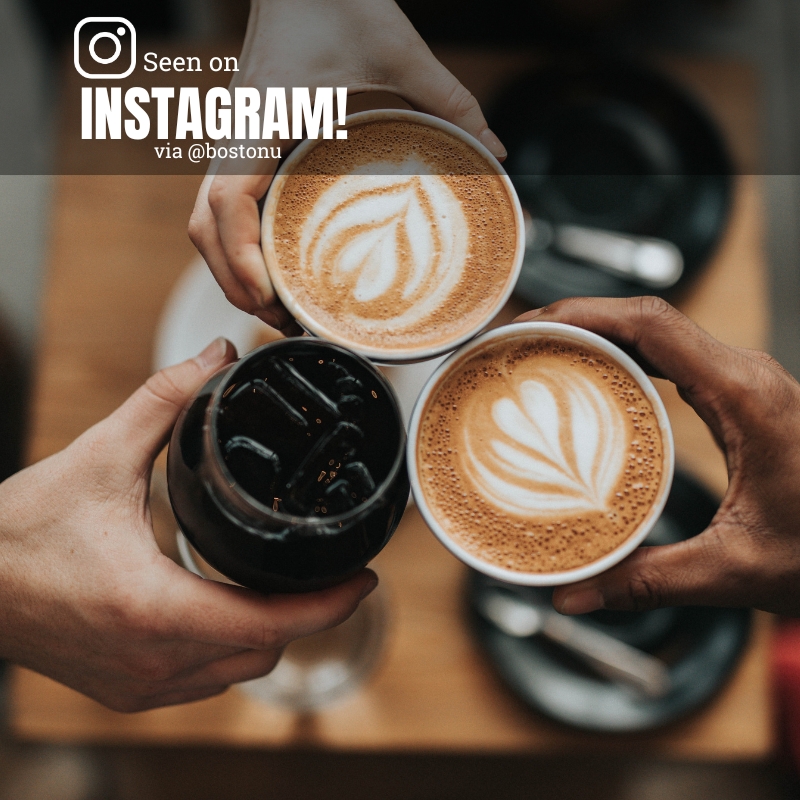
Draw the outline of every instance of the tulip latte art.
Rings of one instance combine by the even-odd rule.
[[[419,480],[428,507],[452,540],[479,559],[499,567],[522,572],[559,572],[589,564],[617,548],[637,530],[661,494],[664,454],[660,430],[653,407],[636,381],[621,366],[595,348],[565,340],[509,337],[469,354],[449,371],[429,399],[422,418],[417,445]]]
[[[514,206],[506,180],[474,148],[443,130],[407,120],[380,120],[349,126],[347,140],[322,140],[315,145],[290,172],[278,181],[271,243],[264,249],[275,285],[284,302],[300,310],[299,318],[319,334],[357,349],[367,347],[414,358],[415,352],[437,347],[470,332],[491,317],[513,277],[518,234]]]

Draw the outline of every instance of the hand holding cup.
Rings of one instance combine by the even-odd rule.
[[[717,515],[703,534],[678,544],[639,549],[608,572],[576,584],[557,588],[553,605],[563,613],[578,614],[600,609],[643,610],[672,605],[748,606],[795,616],[800,612],[800,543],[796,524],[800,514],[800,492],[797,481],[800,463],[800,385],[772,358],[764,352],[729,346],[719,342],[662,299],[649,297],[626,299],[574,298],[523,315],[518,321],[561,322],[581,326],[610,339],[633,354],[651,374],[674,382],[681,396],[709,426],[726,459],[730,484]]]
[[[129,712],[192,701],[218,694],[233,683],[253,679],[273,670],[287,642],[331,627],[347,619],[378,579],[367,569],[332,589],[295,596],[271,596],[198,578],[162,555],[154,539],[148,499],[152,461],[164,446],[181,408],[204,382],[235,359],[235,350],[226,340],[217,340],[196,358],[157,373],[111,415],[91,428],[65,449],[0,483],[0,523],[3,557],[0,568],[0,657],[50,676],[116,710]]]
[[[416,109],[453,123],[480,141],[497,159],[505,158],[506,150],[489,128],[476,99],[434,56],[394,0],[351,0],[323,3],[313,0],[253,0],[249,22],[235,83],[265,90],[267,86],[347,87],[351,93],[374,91],[392,93]],[[223,175],[210,170],[199,191],[189,226],[189,234],[231,303],[275,327],[288,331],[292,318],[275,295],[261,252],[258,203],[268,190],[274,173],[274,163],[267,161],[269,167],[237,164],[237,174]],[[286,156],[291,143],[280,142]]]
[[[612,343],[584,329],[559,323],[530,322],[498,328],[482,335],[458,351],[434,373],[418,399],[410,425],[408,458],[413,490],[421,514],[441,542],[465,563],[497,580],[529,586],[554,586],[589,578],[618,563],[643,541],[662,512],[671,484],[674,462],[672,436],[666,412],[654,386],[634,361]]]

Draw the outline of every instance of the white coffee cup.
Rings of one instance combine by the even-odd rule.
[[[526,586],[552,586],[572,583],[592,577],[619,563],[644,541],[661,515],[668,497],[674,472],[674,443],[670,423],[663,403],[654,385],[638,364],[617,346],[600,336],[584,329],[564,324],[532,321],[504,326],[480,335],[454,353],[438,368],[425,385],[417,401],[410,421],[407,448],[407,460],[413,497],[425,522],[442,544],[460,560],[476,570],[497,580]],[[658,492],[647,513],[634,532],[617,547],[598,559],[575,568],[557,572],[522,572],[501,567],[483,560],[465,549],[450,536],[427,502],[418,474],[420,468],[418,451],[422,418],[429,400],[445,378],[463,363],[464,359],[489,343],[520,336],[532,341],[540,338],[567,340],[571,343],[592,347],[624,368],[638,385],[651,405],[659,427],[663,454],[661,481]]]
[[[463,130],[441,119],[414,111],[396,110],[373,110],[350,115],[342,127],[349,128],[371,122],[412,122],[445,132],[468,145],[501,180],[510,201],[515,227],[515,243],[511,266],[492,305],[483,316],[467,329],[446,340],[429,347],[389,347],[385,338],[377,336],[368,342],[359,342],[341,334],[331,323],[324,324],[297,299],[283,272],[275,244],[275,217],[282,192],[289,177],[298,172],[305,158],[325,140],[304,140],[284,161],[275,176],[266,199],[262,219],[262,247],[269,274],[277,294],[285,306],[303,328],[311,334],[345,346],[375,361],[387,365],[413,363],[437,357],[453,350],[482,331],[503,307],[512,293],[520,271],[525,249],[525,230],[521,207],[514,187],[500,164],[484,145]],[[346,146],[346,141],[328,141],[327,146]]]

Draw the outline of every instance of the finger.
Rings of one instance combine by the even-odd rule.
[[[365,570],[349,580],[326,590],[296,594],[276,594],[267,596],[243,588],[201,579],[187,572],[170,584],[171,597],[165,598],[164,606],[172,611],[162,622],[162,634],[168,638],[181,639],[242,648],[265,650],[281,648],[291,641],[334,626],[344,621],[354,612],[360,602],[377,584],[377,576],[370,570]]]
[[[246,313],[255,313],[258,309],[256,302],[234,276],[228,266],[214,215],[208,202],[208,193],[215,175],[207,175],[200,188],[189,224],[189,237],[202,255],[214,277],[230,303]]]
[[[117,703],[106,703],[114,710],[126,712],[138,712],[175,705],[180,705],[210,698],[222,694],[228,689],[230,685],[216,685],[188,691],[181,690],[168,692],[144,698],[132,700],[127,698]]]
[[[139,653],[130,657],[129,664],[134,671],[138,669],[141,678],[159,680],[164,682],[176,680],[183,676],[192,674],[217,661],[251,651],[247,648],[227,646],[195,641],[187,641],[183,639],[151,642],[146,647],[142,647]],[[162,607],[161,613],[165,613]]]
[[[397,93],[416,109],[439,117],[456,125],[475,137],[500,161],[507,157],[506,149],[495,134],[490,130],[477,100],[433,55],[425,43],[417,50],[421,55],[416,59],[404,65],[404,69],[397,76]]]
[[[716,430],[717,405],[724,397],[736,397],[737,361],[745,357],[711,336],[665,301],[655,297],[630,298],[571,298],[527,313],[517,318],[515,322],[529,321],[558,322],[575,325],[592,331],[636,352],[659,373],[677,385],[705,421]]]
[[[642,611],[667,606],[698,605],[739,606],[746,592],[736,570],[728,563],[719,526],[713,526],[697,537],[672,545],[637,548],[626,560],[604,573],[586,581],[557,588],[553,594],[553,606],[561,613],[570,615],[587,613],[600,609]]]
[[[284,326],[279,332],[285,337],[299,337],[304,335],[305,333],[304,329],[292,318],[289,323]]]
[[[118,459],[123,457],[133,470],[148,470],[154,458],[164,446],[179,414],[191,397],[216,372],[236,359],[236,350],[230,342],[220,337],[213,342],[198,356],[155,373],[111,415],[92,429],[91,436],[102,442],[104,447]]]
[[[216,179],[216,175],[207,175],[199,191],[189,225],[189,237],[203,256],[213,275],[229,302],[241,310],[254,315],[275,329],[283,331],[288,335],[295,335],[294,320],[274,293],[264,265],[260,269],[260,274],[266,276],[266,286],[272,299],[267,306],[261,307],[262,293],[249,293],[243,284],[230,268],[225,250],[221,239],[217,220],[210,206],[208,197],[211,185]],[[230,176],[219,177],[219,182],[224,183]],[[264,256],[260,256],[262,264]]]
[[[789,379],[791,383],[798,383],[792,374],[770,354],[760,350],[741,347],[735,347],[734,349],[748,358],[769,369],[781,377]]]
[[[262,677],[272,671],[280,659],[282,650],[248,650],[226,658],[217,660],[199,669],[192,671],[186,676],[176,678],[173,682],[176,691],[184,691],[188,692],[210,687],[238,683]]]
[[[272,327],[280,332],[285,336],[294,336],[301,335],[302,330],[280,300],[276,297],[275,302],[266,308],[258,309],[253,312],[261,321]]]
[[[258,202],[266,193],[272,178],[271,174],[259,175],[217,175],[209,187],[208,201],[214,217],[226,263],[232,276],[244,289],[251,298],[260,312],[259,317],[269,324],[280,329],[290,322],[291,317],[278,300],[268,274],[261,247],[260,216]]]

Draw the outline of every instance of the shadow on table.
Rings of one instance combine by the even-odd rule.
[[[270,753],[192,749],[107,750],[119,800],[189,800],[257,799],[350,800],[459,800],[534,797],[538,800],[672,800],[787,800],[800,796],[788,775],[773,764],[696,764],[645,759],[621,759],[595,756],[574,758],[563,756],[551,758],[431,755],[348,755],[317,752]]]

